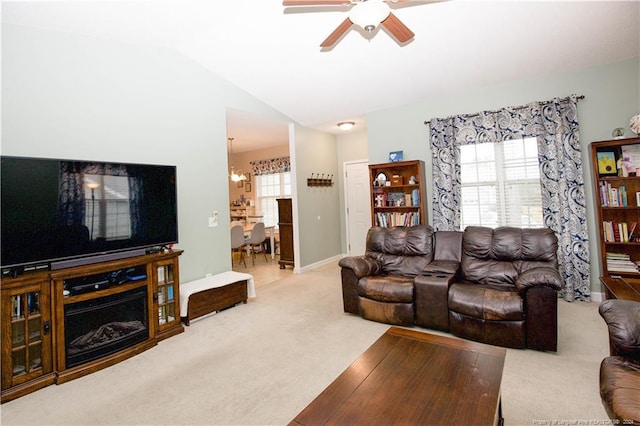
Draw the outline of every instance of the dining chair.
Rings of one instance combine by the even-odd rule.
[[[241,226],[243,225],[241,221],[233,220],[235,221],[231,221],[230,225],[231,227],[236,226]]]
[[[244,231],[242,225],[236,225],[231,228],[231,238],[232,260],[232,264],[233,266],[234,254],[236,250],[240,252],[240,259],[238,264],[242,261],[247,268],[246,262],[244,256],[245,240],[244,235]]]
[[[263,222],[257,222],[253,227],[251,231],[250,237],[244,242],[249,248],[253,264],[255,266],[255,258],[256,248],[260,248],[265,257],[265,260],[268,261],[266,251],[264,245],[266,238],[265,226]]]

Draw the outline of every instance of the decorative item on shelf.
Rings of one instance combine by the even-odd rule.
[[[333,186],[333,174],[326,174],[328,175],[322,174],[323,175],[317,174],[314,178],[314,173],[312,173],[311,178],[307,178],[307,186],[312,187],[328,187]]]
[[[392,175],[391,182],[391,184],[395,186],[398,185],[398,186],[403,185],[403,177],[399,175]]]
[[[623,145],[621,148],[621,154],[623,161],[623,165],[626,170],[626,176],[640,176],[639,172],[640,170],[640,144],[633,144],[629,145]]]
[[[614,151],[601,151],[597,153],[598,173],[601,175],[617,175],[617,171],[615,155]]]
[[[373,182],[373,186],[376,187],[382,187],[387,186],[388,180],[388,176],[384,173],[382,172],[378,173],[378,174]]]
[[[615,128],[612,132],[612,136],[615,138],[613,139],[622,139],[624,136],[625,132],[624,128],[618,127],[619,128]]]
[[[630,129],[639,136],[640,136],[640,114],[637,114],[631,118],[630,121]]]
[[[406,206],[405,202],[406,204],[405,194],[401,192],[397,193],[389,193],[388,196],[387,205],[390,207],[402,207]]]
[[[415,176],[411,176],[409,180],[409,184],[412,185],[416,185],[418,182],[417,178]]]
[[[399,162],[403,160],[403,151],[395,151],[389,153],[389,161],[392,162]]]

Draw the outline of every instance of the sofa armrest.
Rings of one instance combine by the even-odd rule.
[[[601,316],[607,324],[610,341],[610,349],[611,355],[616,355],[631,358],[636,360],[640,360],[640,302],[630,300],[614,299],[610,299],[602,302],[599,307],[599,312]]]
[[[522,297],[529,288],[539,286],[547,286],[557,291],[562,288],[562,280],[558,270],[550,267],[538,267],[525,271],[517,277],[515,284],[518,292]]]
[[[342,258],[339,262],[339,267],[351,269],[357,278],[360,278],[366,276],[377,275],[382,272],[382,264],[374,258],[367,256],[353,256]]]
[[[424,267],[422,272],[432,273],[457,274],[461,262],[450,260],[434,260],[428,264]]]

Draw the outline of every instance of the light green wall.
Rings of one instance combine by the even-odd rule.
[[[286,122],[291,120],[230,83],[221,79],[190,60],[171,51],[21,27],[2,23],[2,153],[8,155],[165,164],[177,165],[179,228],[179,248],[186,250],[181,259],[181,279],[186,281],[231,268],[228,205],[226,111],[229,107],[262,115]],[[335,171],[335,151],[319,146],[319,156],[312,153],[315,141],[334,137],[314,134],[309,137],[311,147],[301,147],[305,160],[314,159],[321,172]],[[304,210],[319,211],[338,241],[338,220],[323,211],[331,205],[337,205],[337,199],[303,194]],[[321,250],[315,247],[307,257],[314,259],[333,250],[332,255],[339,253],[339,245],[331,244]],[[322,239],[316,239],[319,229],[310,229],[311,237],[304,236],[306,227],[301,230],[301,241],[326,242],[327,229]],[[208,218],[215,209],[220,212],[219,227],[208,228]]]
[[[307,187],[307,180],[313,174],[333,175],[334,183],[337,179],[338,173],[336,136],[315,130],[299,127],[295,128],[293,157],[297,190],[297,215],[299,239],[299,262],[295,263],[303,267],[337,256],[341,253],[340,236],[340,222],[342,213],[339,208],[339,192],[337,184],[329,187]]]
[[[583,163],[585,167],[585,184],[591,257],[592,289],[598,292],[602,291],[598,279],[600,272],[597,241],[596,215],[588,146],[592,141],[611,139],[611,131],[617,127],[625,127],[627,137],[633,135],[629,129],[629,119],[640,111],[640,58],[636,57],[625,61],[572,72],[509,83],[474,91],[467,91],[444,97],[429,98],[420,102],[367,114],[369,158],[371,162],[386,162],[390,151],[403,150],[405,159],[421,159],[425,161],[427,177],[432,174],[428,129],[424,122],[434,117],[446,117],[452,115],[498,109],[507,106],[516,106],[539,100],[545,100],[572,94],[584,95],[585,99],[578,103],[578,118],[580,126],[580,139],[583,150]],[[431,211],[432,188],[428,186],[428,211]]]

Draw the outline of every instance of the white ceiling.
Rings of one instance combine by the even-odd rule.
[[[319,45],[347,16],[336,7],[302,8],[284,8],[280,0],[162,0],[6,1],[2,0],[2,21],[42,28],[174,49],[215,72],[304,126],[337,133],[336,122],[348,120],[363,126],[365,113],[460,91],[623,60],[640,54],[640,1],[449,1],[424,5],[417,0],[392,12],[415,33],[415,39],[401,47],[382,29],[369,40],[356,30],[349,31],[332,50],[322,51]],[[239,111],[230,111],[229,131],[238,141],[270,134],[268,129],[259,129],[240,137],[241,127],[253,122],[252,129],[273,124]],[[275,139],[279,139],[287,127],[277,122]]]

